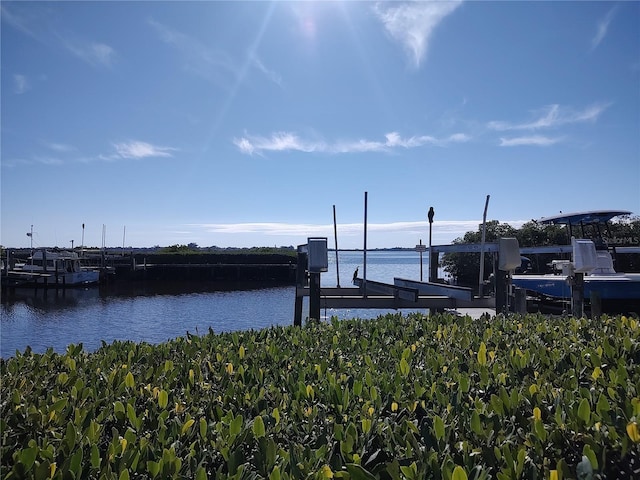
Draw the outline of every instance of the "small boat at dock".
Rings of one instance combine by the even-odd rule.
[[[100,278],[100,271],[94,268],[84,267],[81,263],[81,257],[74,251],[55,251],[44,249],[40,249],[33,252],[31,256],[23,262],[7,262],[2,273],[2,285],[8,287],[49,287],[58,288],[84,286],[98,283]]]

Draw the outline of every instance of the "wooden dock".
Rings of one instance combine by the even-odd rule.
[[[363,287],[345,287],[321,287],[319,300],[321,308],[352,309],[443,309],[472,308],[491,309],[495,307],[495,297],[476,297],[467,301],[457,299],[443,295],[419,295],[416,289],[414,299],[408,298],[413,293],[405,291],[399,291],[395,294],[383,294],[372,291],[363,296]],[[296,297],[310,296],[310,287],[302,287],[298,286],[296,290]],[[367,280],[367,286],[368,290],[372,283],[394,287],[388,284],[383,284]]]

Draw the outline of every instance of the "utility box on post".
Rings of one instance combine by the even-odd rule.
[[[495,290],[496,300],[496,312],[501,314],[509,310],[509,298],[512,294],[511,289],[511,274],[521,263],[519,244],[516,238],[500,238],[498,242],[499,249],[498,254],[498,270],[496,273],[496,286]]]
[[[518,240],[515,238],[499,238],[499,264],[498,266],[499,270],[508,271],[512,271],[521,265],[521,260]]]
[[[575,272],[580,273],[587,273],[597,267],[597,254],[594,242],[590,240],[572,238],[573,262]]]
[[[327,237],[310,237],[307,244],[308,248],[308,271],[312,273],[328,272],[328,256]]]

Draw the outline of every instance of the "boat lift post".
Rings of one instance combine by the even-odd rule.
[[[302,320],[303,296],[298,292],[306,287],[307,279],[306,273],[308,262],[308,252],[307,245],[299,245],[297,248],[297,259],[296,282],[296,293],[294,309],[294,326],[301,326]]]
[[[582,317],[584,310],[584,274],[594,269],[597,265],[597,255],[594,243],[590,240],[578,239],[572,238],[572,256],[573,260],[570,265],[571,275],[569,275],[569,280],[571,287],[571,308],[572,314],[576,317]]]
[[[584,273],[580,272],[575,272],[572,279],[570,280],[571,286],[571,309],[572,315],[578,318],[582,317],[584,312]]]
[[[334,233],[335,248],[336,268],[336,276],[337,282],[336,284],[337,288],[340,288],[339,264],[338,255],[338,240],[337,233],[336,212],[336,208],[334,204],[333,207],[333,211]]]
[[[484,248],[486,237],[486,218],[490,195],[487,195],[484,210],[483,216],[482,235],[481,245],[480,262],[479,285],[479,295],[481,298],[484,297]]]
[[[435,212],[433,207],[431,206],[428,211],[429,231],[429,258],[430,266],[432,265],[432,226]],[[429,282],[434,281],[431,274],[432,272],[430,267],[429,272],[428,279]],[[421,282],[422,280],[422,274],[421,276]],[[436,272],[437,275],[437,269]]]
[[[422,283],[423,279],[423,254],[426,250],[426,246],[422,244],[422,240],[421,238],[418,245],[416,245],[415,250],[419,252],[420,260],[420,280]]]
[[[309,319],[312,321],[320,321],[320,314],[321,272],[328,272],[328,260],[327,237],[310,237],[307,244],[308,254],[309,290]]]
[[[367,298],[367,262],[366,258],[367,250],[367,198],[368,194],[365,190],[364,195],[364,234],[363,257],[363,281],[362,285],[363,297]]]

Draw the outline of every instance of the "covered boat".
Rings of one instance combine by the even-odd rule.
[[[572,242],[571,260],[555,260],[551,262],[552,273],[542,274],[513,274],[512,285],[527,290],[528,294],[543,302],[561,304],[571,298],[575,272],[583,274],[584,297],[587,302],[596,297],[602,304],[603,311],[617,312],[640,311],[640,273],[625,273],[617,272],[614,267],[615,245],[609,245],[608,239],[612,238],[608,223],[613,217],[632,214],[627,211],[588,211],[543,218],[538,223],[566,225]]]

